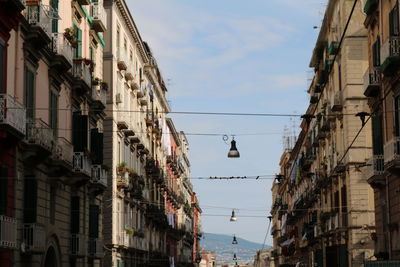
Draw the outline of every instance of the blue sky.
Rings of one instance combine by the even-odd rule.
[[[236,112],[254,113],[304,113],[308,103],[307,88],[307,77],[308,65],[318,32],[312,26],[321,24],[325,0],[254,0],[250,1],[228,0],[149,0],[145,1],[127,0],[136,23],[143,39],[149,43],[157,59],[165,80],[169,80],[168,98],[174,111]],[[282,152],[282,138],[284,126],[290,124],[289,118],[171,115],[178,129],[190,133],[214,133],[237,134],[237,145],[241,155],[241,159],[227,159],[229,147],[219,136],[189,136],[192,176],[243,176],[273,174],[279,171],[278,163]],[[268,226],[267,218],[240,218],[241,215],[268,216],[271,205],[271,180],[246,180],[214,181],[192,179],[203,210],[202,224],[205,232],[229,234],[262,243]],[[236,208],[239,217],[236,223],[229,222],[230,208]],[[239,135],[263,133],[263,135]],[[272,243],[269,234],[267,243]],[[225,216],[207,216],[212,214]]]

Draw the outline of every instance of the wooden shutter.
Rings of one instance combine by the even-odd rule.
[[[390,34],[392,36],[399,36],[399,16],[398,12],[399,12],[398,8],[398,4],[397,2],[395,6],[389,14],[389,18]]]
[[[36,222],[37,212],[37,181],[35,177],[33,176],[26,176],[24,182],[24,223],[34,223]]]
[[[73,139],[74,151],[77,152],[82,152],[88,149],[88,116],[86,115],[81,115],[77,113],[73,113]]]
[[[340,245],[339,246],[339,266],[342,267],[347,267],[348,265],[348,261],[347,246],[346,244],[342,244]]]
[[[56,0],[51,0],[51,7],[52,7],[54,12],[54,16],[58,16],[58,2],[60,1]],[[52,33],[58,33],[58,19],[52,19]]]
[[[76,36],[77,41],[77,45],[75,49],[75,57],[78,58],[82,58],[82,32],[80,28],[75,25],[74,24],[74,29]]]
[[[375,42],[372,47],[373,61],[373,66],[376,67],[380,66],[380,39],[378,35],[376,42]]]
[[[71,233],[73,234],[77,234],[79,233],[80,223],[80,200],[79,196],[72,196],[71,201]]]
[[[99,206],[97,205],[90,205],[89,210],[89,237],[92,238],[98,238],[99,236],[99,212],[100,214]]]
[[[7,166],[1,165],[0,168],[0,215],[6,215],[7,213],[7,202],[8,192],[8,170]]]
[[[50,90],[50,126],[53,130],[54,135],[57,136],[58,120],[58,95],[52,90]]]

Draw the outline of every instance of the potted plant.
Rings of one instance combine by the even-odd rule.
[[[92,81],[92,85],[99,85],[101,83],[101,79],[97,77],[95,77]]]
[[[117,172],[126,172],[127,170],[127,164],[126,162],[122,162],[118,164],[117,167]]]

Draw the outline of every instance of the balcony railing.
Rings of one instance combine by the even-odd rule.
[[[52,21],[54,19],[59,19],[58,15],[57,14],[52,8],[52,7],[47,5],[39,4],[40,5],[36,5],[28,6],[27,9],[25,13],[26,19],[27,19],[29,24],[33,25],[40,26],[43,30],[48,36],[50,39],[51,37]]]
[[[26,111],[25,107],[8,94],[0,94],[0,126],[5,126],[9,127],[13,130],[17,131],[17,133],[21,135],[25,135],[26,131]]]
[[[103,248],[104,244],[103,240],[96,238],[90,238],[88,242],[88,256],[92,258],[99,259],[103,258],[104,256],[104,252]]]
[[[91,79],[92,81],[90,66],[86,64],[84,60],[74,60],[73,69],[73,74],[75,78],[82,79],[91,89]]]
[[[376,176],[382,175],[384,171],[384,156],[382,155],[374,155],[367,161],[367,165],[365,169],[365,176],[367,180]]]
[[[380,54],[382,62],[381,66],[381,70],[383,74],[388,75],[392,74],[396,69],[398,64],[397,64],[400,59],[399,57],[400,55],[400,36],[390,36],[384,43],[381,48]]]
[[[92,97],[94,101],[98,101],[102,103],[105,107],[106,106],[107,96],[107,91],[103,89],[99,88],[99,86],[93,86],[92,89]]]
[[[93,2],[91,7],[92,9],[93,25],[92,25],[95,30],[96,31],[101,32],[105,32],[107,28],[107,15],[102,3],[97,2]]]
[[[0,248],[11,249],[17,249],[17,220],[14,218],[2,215],[0,215]]]
[[[128,65],[128,61],[126,53],[127,52],[120,49],[117,52],[117,65],[120,71],[121,70],[127,70]]]
[[[377,95],[380,86],[381,80],[381,73],[379,69],[375,68],[372,72],[368,70],[367,71],[364,76],[364,84],[363,82],[364,88],[364,95],[368,97],[373,97]]]
[[[46,252],[45,251],[45,240],[46,236],[45,232],[44,227],[35,223],[31,223],[29,224],[24,224],[23,227],[23,240],[25,247],[25,252],[28,253],[38,254]]]
[[[103,169],[101,165],[93,165],[92,168],[92,172],[91,181],[94,183],[96,183],[104,186],[105,188],[107,185],[107,171],[104,169]]]
[[[400,158],[400,137],[395,136],[387,142],[384,146],[384,163],[386,164],[390,162],[399,160]]]
[[[390,260],[386,261],[366,261],[364,264],[365,267],[395,267],[400,266],[400,261],[393,261]]]
[[[27,125],[27,130],[26,139],[29,144],[33,144],[39,146],[44,149],[50,152],[52,151],[53,147],[54,140],[53,129],[50,128],[45,122],[40,119],[35,119],[33,120],[28,122]]]
[[[73,63],[73,48],[71,44],[65,37],[62,33],[52,33],[52,51],[57,54],[60,55],[64,56],[67,61],[71,64],[72,67]]]
[[[71,234],[70,241],[70,252],[71,256],[80,257],[81,257],[85,256],[86,252],[86,238],[84,235],[80,234]]]
[[[333,95],[333,99],[331,101],[331,110],[334,111],[338,111],[342,110],[343,106],[343,96],[342,91],[338,91]]]
[[[89,157],[83,152],[74,152],[73,155],[73,171],[79,173],[81,173],[87,176],[90,176],[91,174],[91,165]]]
[[[73,155],[74,154],[73,150],[73,146],[69,141],[62,137],[59,137],[57,140],[56,150],[55,155],[56,159],[63,161],[67,164],[70,165],[72,165]]]

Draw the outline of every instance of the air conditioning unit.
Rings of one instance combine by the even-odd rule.
[[[117,93],[116,96],[116,100],[115,100],[117,104],[123,103],[122,102],[122,97],[120,93]]]

